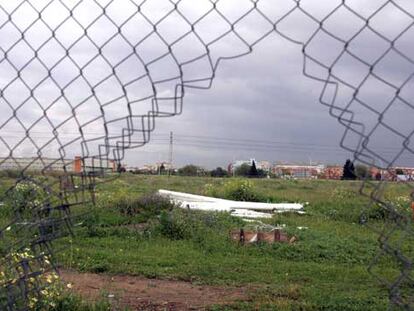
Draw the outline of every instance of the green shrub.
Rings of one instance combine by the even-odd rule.
[[[195,241],[201,243],[210,237],[213,239],[220,236],[227,237],[230,229],[241,227],[245,224],[241,219],[230,216],[230,214],[221,212],[204,212],[179,209],[175,209],[170,212],[162,212],[158,223],[153,230],[158,232],[163,236],[173,240],[190,239]]]
[[[209,196],[218,197],[231,200],[242,201],[247,201],[256,202],[265,201],[265,199],[254,187],[252,182],[248,180],[244,179],[233,179],[225,182],[221,184],[216,185],[208,184],[204,187],[204,193]]]
[[[208,183],[204,185],[203,191],[204,195],[218,198],[222,197],[222,194],[220,190],[222,190],[222,184],[220,184],[220,186],[215,185],[215,184]]]
[[[124,236],[128,231],[128,229],[122,230],[116,227],[134,224],[139,224],[146,223],[158,218],[162,211],[170,211],[176,206],[169,200],[154,194],[138,197],[131,195],[127,195],[122,191],[114,196],[100,197],[97,206],[89,205],[87,209],[89,211],[83,217],[80,226],[83,229],[78,233],[91,237],[106,237],[116,235],[120,235]]]
[[[126,216],[135,216],[139,214],[143,214],[147,216],[159,215],[162,211],[166,211],[170,210],[174,208],[174,204],[167,199],[160,196],[156,194],[152,194],[139,197],[135,197],[125,196],[121,197],[118,201],[114,203],[114,207],[119,211],[121,215]]]
[[[0,177],[6,177],[16,179],[22,176],[22,171],[20,170],[11,169],[7,169],[5,170],[1,170],[0,173]]]
[[[31,213],[33,209],[42,205],[43,204],[47,194],[45,190],[38,186],[35,182],[28,180],[21,180],[6,193],[5,206],[3,210],[5,214],[12,212],[19,215],[21,217],[25,215],[28,217],[31,217]]]
[[[410,220],[412,211],[410,207],[411,199],[407,196],[399,196],[390,200],[386,200],[384,204],[375,204],[372,206],[370,206],[364,214],[365,217],[369,219],[384,220],[388,219],[389,220],[401,220],[401,216],[405,218]]]
[[[162,235],[170,239],[175,240],[179,240],[184,239],[189,237],[187,225],[184,219],[177,213],[170,213],[162,212],[160,216],[159,230]]]
[[[168,238],[173,240],[192,239],[202,240],[202,238],[211,227],[214,221],[213,218],[214,216],[211,214],[206,217],[199,217],[202,215],[196,211],[176,209],[168,213],[166,212],[161,213],[159,224],[159,230],[162,235]]]
[[[79,296],[69,293],[65,293],[56,301],[56,305],[54,307],[50,307],[47,311],[108,311],[112,309],[110,303],[105,301],[100,301],[93,303],[88,303],[83,301]]]

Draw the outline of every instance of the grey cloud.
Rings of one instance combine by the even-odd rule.
[[[206,149],[199,146],[176,146],[177,163],[201,161],[205,165],[222,164],[223,159],[254,156],[274,160],[306,161],[310,157],[330,162],[341,162],[348,153],[332,149],[328,151],[318,150],[318,145],[336,146],[344,131],[327,113],[327,108],[317,103],[323,84],[303,77],[301,73],[303,60],[300,47],[273,34],[255,46],[256,52],[244,58],[222,62],[211,91],[200,91],[188,88],[182,117],[156,119],[157,131],[187,133],[225,137],[286,141],[315,144],[314,155],[290,150],[247,150],[213,147]],[[150,74],[127,87],[127,96],[134,114],[145,114],[153,103],[149,100],[139,101],[146,97],[153,97],[153,85],[159,98],[164,98],[159,107],[166,112],[174,112],[174,87],[180,80],[157,83],[180,75],[177,64],[169,55],[145,67],[142,62],[133,57],[118,68],[117,74],[123,84],[137,76],[145,75],[147,69]],[[181,16],[175,13],[156,26],[163,40],[172,45],[172,50],[180,64],[206,53],[206,47],[193,34],[186,36],[187,45],[173,42],[189,29]],[[127,126],[128,106],[125,99],[115,100],[123,94],[119,83],[112,78],[96,89],[99,101],[110,103],[103,109],[106,121],[114,121],[108,125],[111,136],[118,137]],[[297,9],[278,25],[278,30],[295,40],[307,41],[319,25]],[[75,110],[77,122],[89,125],[84,128],[87,138],[99,137],[103,130],[103,124],[98,104],[92,98]],[[328,66],[343,51],[343,46],[321,32],[313,40],[307,51]],[[213,62],[220,57],[232,57],[248,52],[246,45],[236,35],[229,35],[209,46]],[[344,57],[333,69],[332,73],[349,81],[356,87],[369,70],[351,57]],[[413,70],[396,55],[383,60],[377,67],[378,73],[399,84]],[[196,79],[207,79],[202,86],[207,86],[213,73],[210,64],[205,57],[182,66],[184,82],[189,86],[199,84],[190,81]],[[325,28],[346,39],[355,34],[362,23],[349,23],[349,11],[344,10],[327,19]],[[242,20],[234,28],[243,39],[251,44],[270,30],[257,14],[254,18]],[[200,37],[208,42],[220,36],[228,27],[220,16],[213,14],[194,28]],[[139,53],[145,64],[169,51],[159,36],[152,34],[139,45]],[[233,22],[253,6],[250,1],[226,1],[218,1],[217,8]],[[393,93],[375,83],[367,84],[361,90],[360,99],[384,107],[388,102],[378,102]],[[126,37],[136,43],[153,30],[142,17],[132,19],[124,27]],[[103,52],[113,66],[131,52],[131,47],[118,38],[103,48]],[[319,19],[326,17],[341,1],[301,1],[302,7]],[[273,1],[261,0],[257,6],[275,21],[293,8],[292,1],[279,1],[276,7]],[[193,22],[211,8],[211,1],[196,2],[184,0],[177,7]],[[102,43],[118,30],[108,19],[103,18],[87,32],[97,43]],[[92,85],[111,72],[111,68],[100,57],[84,70],[86,77]],[[371,34],[359,39],[357,54],[373,62],[373,52],[377,51],[384,40],[375,41],[376,37]],[[162,151],[165,146],[155,145],[128,152],[127,161],[133,164],[154,160],[153,154]],[[78,74],[77,67],[67,61],[51,72],[61,88]],[[366,123],[368,133],[378,122],[378,117],[358,102],[352,102],[350,107],[355,113],[355,119]],[[128,1],[116,1],[108,7],[107,15],[119,24],[127,20],[133,8],[127,6]],[[144,4],[142,10],[152,22],[158,21],[172,6],[156,0]],[[79,81],[66,91],[71,106],[75,107],[91,94],[88,86]],[[71,56],[83,65],[97,53],[85,39],[70,50]],[[81,33],[78,25],[69,22],[56,32],[57,38],[67,45],[72,44]],[[84,1],[74,14],[84,26],[101,10],[90,1]],[[410,122],[398,122],[399,118],[406,118],[412,110],[409,106],[399,105],[395,113],[388,112],[387,124],[397,124],[402,126],[401,132],[408,133]],[[69,104],[63,101],[57,103],[63,110],[50,108],[50,116],[56,127],[72,114]],[[367,17],[379,7],[379,2],[369,1],[363,5],[354,1],[347,1],[348,6]],[[45,17],[53,28],[68,15],[58,4],[52,11],[53,7],[47,10]],[[49,44],[41,56],[50,67],[61,56],[63,49]],[[386,10],[384,18],[396,21],[385,25],[387,29],[377,29],[389,35],[399,31],[398,12]],[[58,129],[68,143],[79,127],[74,119]],[[54,101],[53,93],[60,93],[51,83],[35,92],[45,102]],[[44,75],[37,65],[27,69],[25,76],[32,87]],[[353,90],[341,84],[337,106],[342,107],[348,106]],[[397,148],[388,131],[384,130],[382,141],[372,142],[375,146]],[[28,104],[20,116],[28,124],[33,122],[29,113],[37,109]],[[327,71],[309,63],[307,68],[323,78],[327,78]],[[401,48],[409,52],[412,42],[407,37],[401,38]],[[40,26],[39,31],[27,37],[33,41],[44,40]],[[24,64],[25,53],[16,52],[14,62]],[[70,153],[80,152],[79,141],[70,145]],[[89,143],[92,153],[97,153],[98,141]],[[47,124],[39,124],[39,131],[51,131]],[[10,94],[6,97],[16,102],[19,94]],[[408,99],[409,88],[405,86],[401,93]],[[0,1],[10,13],[12,4]],[[2,84],[10,79],[5,69]],[[11,44],[2,40],[3,49]],[[350,138],[348,143],[355,146],[355,142]],[[135,138],[138,142],[141,138],[138,133]],[[86,11],[87,3],[93,7]],[[17,19],[20,24],[25,19]],[[148,154],[147,158],[139,153]],[[38,3],[39,8],[45,3]],[[9,30],[10,38],[13,30]]]

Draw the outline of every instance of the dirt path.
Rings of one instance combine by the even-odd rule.
[[[196,310],[205,310],[207,306],[228,304],[242,300],[247,300],[248,288],[234,288],[214,286],[202,286],[194,285],[189,282],[169,280],[149,279],[141,277],[122,275],[118,275],[112,276],[103,274],[81,273],[70,271],[61,271],[61,275],[64,282],[72,284],[72,289],[86,299],[93,300],[103,297],[108,297],[111,301],[115,309],[127,306],[134,310]]]

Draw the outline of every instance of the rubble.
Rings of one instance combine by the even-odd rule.
[[[274,213],[295,212],[295,213],[304,214],[303,208],[303,204],[297,203],[270,203],[252,202],[236,201],[216,198],[185,193],[160,189],[157,193],[161,196],[167,198],[180,207],[193,210],[212,211],[222,211],[227,212],[236,217],[240,217],[246,219],[271,218]]]
[[[249,244],[263,242],[271,244],[279,242],[283,243],[287,243],[291,244],[297,241],[297,237],[293,236],[289,237],[286,233],[279,229],[272,230],[271,232],[249,231],[242,229],[239,230],[234,230],[230,232],[230,238],[235,241],[237,241],[242,244]]]

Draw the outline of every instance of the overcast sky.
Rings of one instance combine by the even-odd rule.
[[[364,151],[364,160],[380,165],[397,164],[414,165],[411,152],[407,151],[400,155],[400,150],[414,145],[407,139],[413,130],[414,17],[414,4],[409,1],[345,1],[346,6],[340,6],[342,1],[301,1],[298,8],[295,1],[257,0],[257,10],[251,0],[183,1],[152,0],[142,1],[84,1],[18,1],[0,0],[0,86],[2,93],[0,100],[0,155],[27,156],[60,156],[69,158],[79,154],[86,156],[99,155],[99,144],[137,146],[146,141],[141,132],[153,128],[153,122],[143,123],[140,116],[157,107],[159,112],[176,113],[182,108],[176,100],[183,95],[177,85],[184,84],[185,94],[182,115],[155,119],[155,127],[148,145],[126,151],[124,161],[130,166],[169,160],[169,133],[174,132],[173,158],[176,165],[192,163],[207,167],[224,166],[236,159],[250,159],[304,163],[316,162],[341,164],[354,154],[339,147],[341,139],[349,149]],[[336,118],[349,119],[352,110],[354,125],[349,125],[357,134],[345,131]],[[304,57],[301,46],[281,36],[306,44],[306,73],[318,79],[311,79],[303,74]],[[232,57],[247,53],[251,46],[254,52],[239,58],[222,60],[216,68],[219,57]],[[278,33],[274,32],[272,25],[276,20]],[[122,142],[121,136],[131,137]],[[329,105],[339,108],[330,111]],[[319,21],[323,21],[323,30],[319,26]],[[335,83],[324,84],[325,79]],[[110,150],[101,147],[101,153]]]

